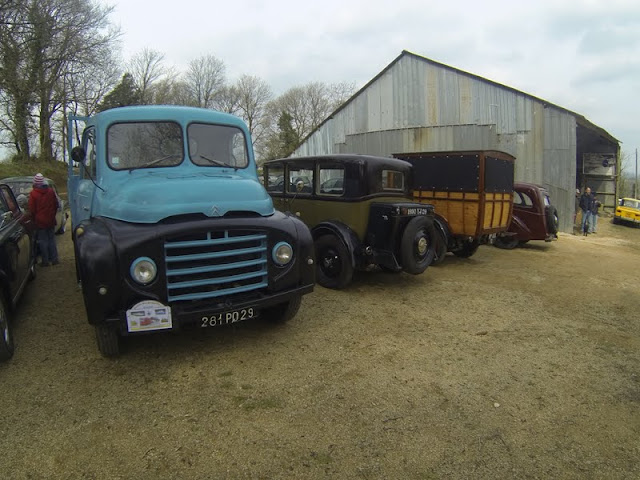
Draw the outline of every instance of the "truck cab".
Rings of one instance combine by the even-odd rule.
[[[177,330],[190,323],[205,328],[256,318],[285,322],[297,313],[303,295],[313,290],[315,265],[313,243],[309,229],[297,217],[276,211],[269,196],[259,181],[248,129],[242,120],[234,116],[204,109],[172,106],[137,106],[108,110],[91,117],[69,117],[69,133],[80,123],[84,123],[80,144],[73,148],[71,133],[68,185],[77,276],[82,289],[88,320],[95,328],[98,347],[104,356],[118,355],[120,336],[159,330]]]

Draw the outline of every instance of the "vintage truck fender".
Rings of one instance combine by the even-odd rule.
[[[336,236],[343,242],[350,254],[352,266],[355,268],[357,264],[360,253],[360,242],[357,236],[353,230],[342,222],[334,221],[327,221],[317,224],[311,231],[314,242],[323,235],[331,234]]]

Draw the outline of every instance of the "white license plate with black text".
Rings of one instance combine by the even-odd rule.
[[[203,316],[201,319],[201,328],[213,327],[230,324],[258,317],[258,310],[254,308],[247,308],[238,310]]]

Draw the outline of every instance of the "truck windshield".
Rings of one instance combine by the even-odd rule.
[[[176,166],[181,163],[184,159],[182,130],[179,124],[171,122],[143,122],[133,123],[120,123],[111,125],[107,132],[107,156],[109,167],[118,170],[123,170],[143,168]]]
[[[226,166],[236,168],[245,168],[248,164],[247,141],[242,130],[236,127],[220,125],[197,123],[191,123],[187,129],[189,150],[189,155],[192,162],[201,166]]]

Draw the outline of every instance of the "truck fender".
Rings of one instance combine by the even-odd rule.
[[[360,242],[354,231],[349,227],[341,222],[335,221],[327,221],[319,223],[311,231],[314,242],[323,235],[331,234],[336,236],[343,242],[350,254],[352,266],[355,268],[357,263],[357,256],[359,256]]]
[[[449,245],[451,236],[449,228],[447,222],[441,217],[435,214],[434,221],[434,226],[437,231],[442,234],[445,239],[447,243],[447,248]]]

